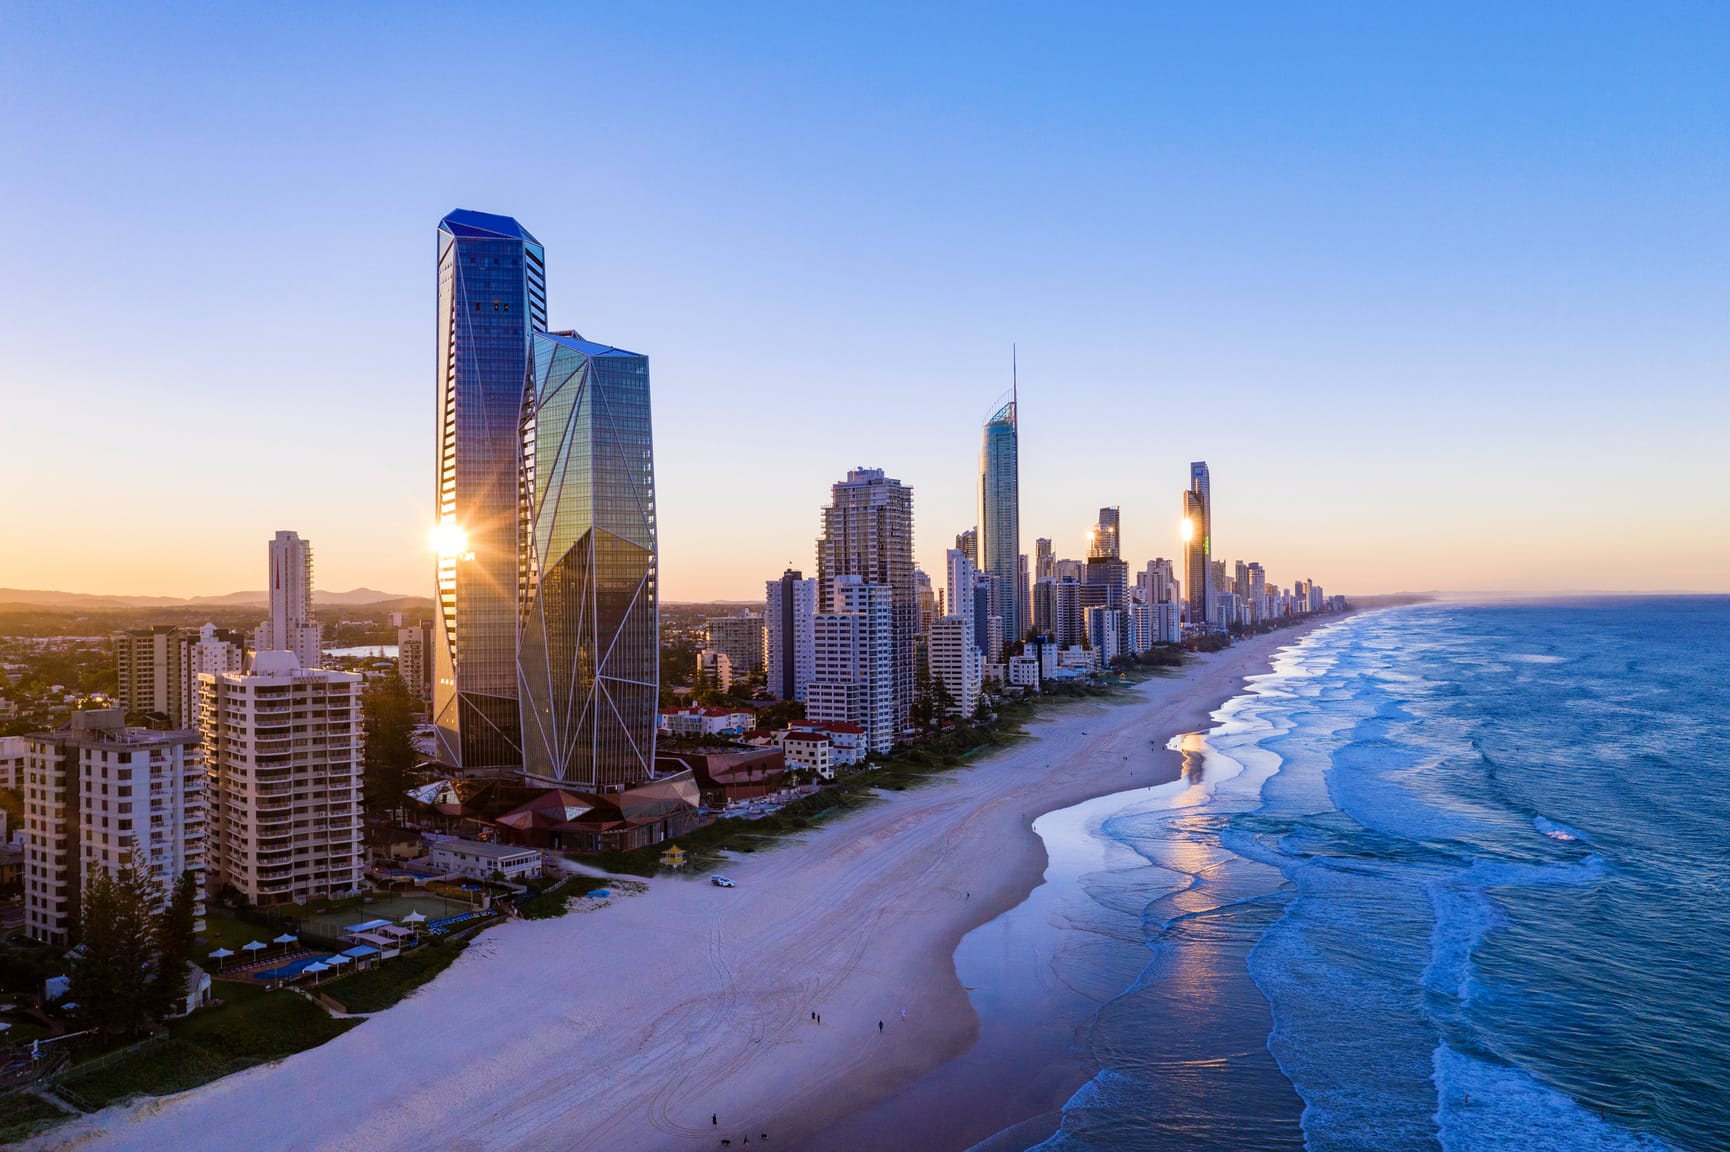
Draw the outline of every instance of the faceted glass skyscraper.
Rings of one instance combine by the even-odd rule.
[[[525,522],[522,495],[524,426],[530,340],[546,327],[544,252],[538,241],[510,217],[458,210],[438,225],[437,364],[438,399],[437,504],[439,531],[433,713],[439,760],[459,768],[521,768],[516,650]]]
[[[979,517],[979,569],[990,577],[991,612],[1002,619],[1003,637],[1010,641],[1021,641],[1027,625],[1021,617],[1018,591],[1019,537],[1019,504],[1017,399],[1013,390],[984,425],[980,452]]]
[[[533,782],[600,791],[619,790],[649,779],[654,761],[659,667],[656,527],[648,363],[642,355],[586,341],[571,331],[532,336],[531,417],[524,422],[526,541],[516,685],[521,704],[523,773]]]
[[[1185,533],[1184,548],[1184,577],[1188,591],[1189,620],[1193,624],[1208,624],[1212,598],[1211,551],[1211,511],[1209,471],[1206,462],[1193,462],[1190,466],[1190,485],[1184,496]]]

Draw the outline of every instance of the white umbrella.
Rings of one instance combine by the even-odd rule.
[[[269,946],[256,940],[248,943],[242,946],[242,950],[251,953],[256,953],[267,948]]]
[[[273,939],[273,943],[281,945],[290,945],[298,942],[298,936],[291,934],[285,933]]]
[[[328,970],[328,965],[320,962],[315,962],[308,965],[301,970],[302,974],[310,974],[314,975],[316,984],[316,978],[319,974]]]
[[[220,947],[209,954],[210,958],[217,959],[221,961],[233,956],[234,952],[225,948]]]
[[[329,957],[324,963],[328,966],[336,966],[346,964],[351,962],[352,958],[346,955],[340,954]]]
[[[403,923],[408,924],[417,924],[422,923],[428,918],[417,911],[412,911],[403,918]]]

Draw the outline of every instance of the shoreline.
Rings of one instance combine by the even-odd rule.
[[[1183,756],[1164,747],[1172,736],[1208,728],[1212,713],[1268,667],[1273,653],[1339,616],[1331,616],[1196,658],[1178,677],[1146,679],[1131,690],[1142,699],[1077,703],[1028,723],[1029,738],[851,815],[729,863],[738,889],[714,889],[701,878],[657,878],[648,892],[594,913],[489,928],[436,982],[333,1042],[173,1097],[144,1100],[71,1121],[28,1144],[39,1149],[189,1146],[217,1130],[258,1148],[411,1149],[435,1142],[463,1148],[698,1148],[768,1132],[781,1146],[836,1147],[886,1139],[906,1145],[905,1108],[920,1083],[975,1047],[983,1025],[957,973],[956,950],[967,935],[1021,904],[1043,883],[1048,859],[1032,820],[1088,799],[1176,778]],[[943,1096],[943,1139],[960,1149],[1041,1113],[1004,1117],[1027,1102]],[[1036,1096],[1049,1101],[1063,1086],[1048,1076]]]

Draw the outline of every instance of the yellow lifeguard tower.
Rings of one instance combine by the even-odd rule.
[[[660,866],[674,870],[681,870],[686,865],[686,853],[675,844],[668,846],[660,856]]]

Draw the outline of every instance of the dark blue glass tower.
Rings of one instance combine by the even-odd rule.
[[[524,568],[521,561],[528,524],[523,489],[530,342],[546,325],[544,248],[512,218],[458,209],[438,225],[437,373],[438,393],[437,511],[440,524],[433,703],[439,759],[457,768],[521,770],[516,647]]]

